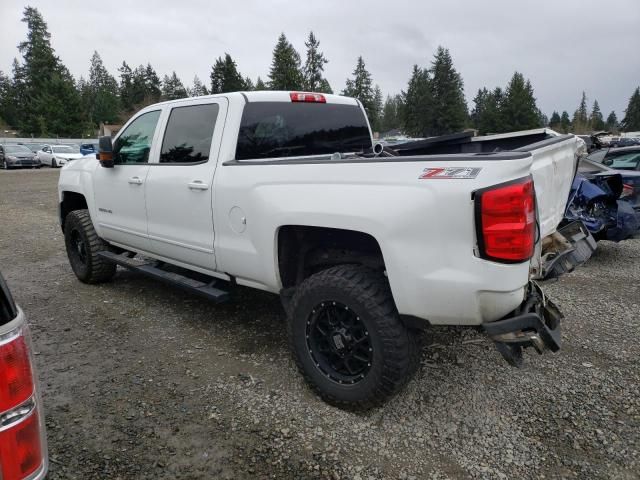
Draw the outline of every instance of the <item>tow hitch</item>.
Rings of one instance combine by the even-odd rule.
[[[561,340],[561,321],[564,317],[555,304],[545,296],[541,288],[535,282],[530,282],[525,300],[512,316],[493,322],[482,324],[488,335],[495,343],[498,350],[506,361],[512,366],[519,367],[523,364],[522,348],[533,347],[540,355],[548,350],[554,352],[560,350]]]

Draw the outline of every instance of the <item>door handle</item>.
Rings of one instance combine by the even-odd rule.
[[[143,181],[139,177],[135,176],[128,179],[128,183],[131,184],[138,185],[142,185]]]
[[[196,190],[207,190],[210,186],[206,184],[199,180],[195,180],[187,184],[189,188],[189,189]]]

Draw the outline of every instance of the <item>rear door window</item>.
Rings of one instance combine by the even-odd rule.
[[[236,160],[323,155],[329,155],[336,152],[346,153],[361,152],[371,148],[372,142],[364,113],[357,105],[293,102],[250,102],[244,106],[236,151]]]
[[[176,107],[171,110],[165,133],[160,156],[160,163],[193,163],[206,162],[209,158],[213,134],[219,109],[218,104],[200,104],[190,106]]]

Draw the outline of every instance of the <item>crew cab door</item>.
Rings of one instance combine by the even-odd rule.
[[[113,168],[97,167],[93,174],[94,186],[94,199],[100,233],[104,239],[135,249],[149,250],[149,240],[147,230],[147,220],[145,200],[145,185],[149,169],[149,158],[154,154],[156,146],[154,139],[161,109],[144,112],[132,119],[116,139],[113,148],[115,164]]]
[[[150,167],[146,188],[146,201],[151,252],[167,259],[208,270],[215,270],[213,210],[213,181],[226,115],[228,102],[225,98],[193,100],[165,107],[166,126],[162,135],[159,149]]]

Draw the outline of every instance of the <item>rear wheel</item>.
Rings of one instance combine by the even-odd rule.
[[[57,168],[57,163],[55,158],[53,158],[51,162],[51,167],[53,168]]]
[[[108,281],[115,275],[116,265],[103,259],[97,253],[108,249],[106,243],[99,238],[93,226],[88,210],[75,210],[68,214],[65,221],[65,244],[70,264],[76,276],[83,282],[92,284]]]
[[[398,391],[412,375],[419,363],[419,353],[417,333],[408,330],[401,322],[387,282],[383,275],[358,265],[341,265],[319,272],[306,279],[298,288],[291,301],[291,315],[288,326],[289,339],[298,367],[311,387],[326,401],[338,406],[353,408],[369,408],[383,402]]]

